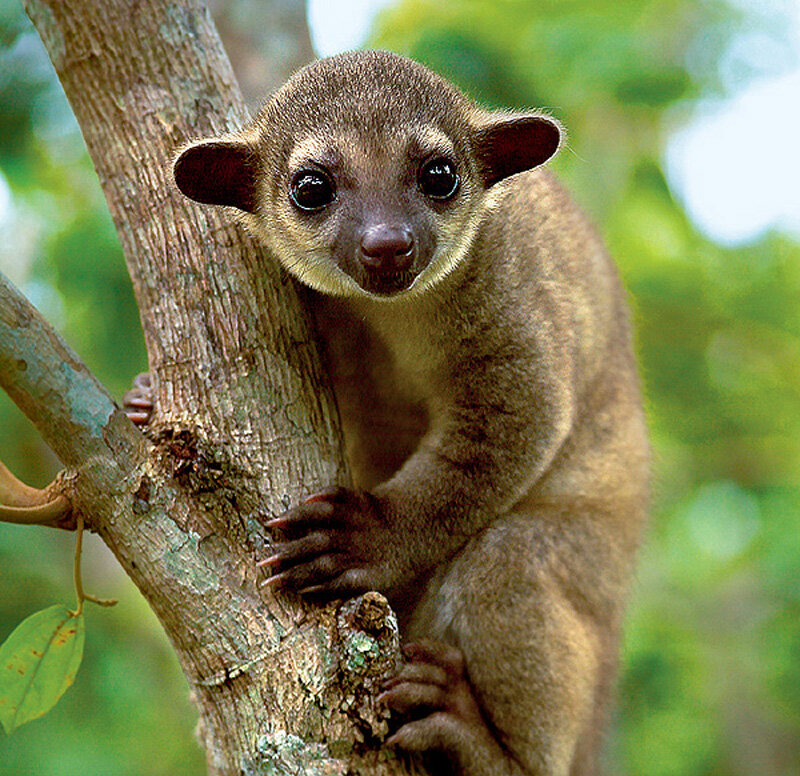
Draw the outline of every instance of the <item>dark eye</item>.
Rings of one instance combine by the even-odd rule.
[[[313,170],[303,170],[296,174],[292,181],[290,190],[291,198],[297,207],[305,211],[314,211],[322,209],[331,203],[335,198],[335,189],[332,181],[324,172]]]
[[[418,182],[419,187],[423,194],[432,199],[443,200],[451,198],[458,189],[459,178],[454,165],[447,159],[440,156],[425,163],[419,171]]]

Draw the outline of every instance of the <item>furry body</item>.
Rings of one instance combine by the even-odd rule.
[[[304,284],[339,406],[355,490],[329,490],[267,523],[282,537],[265,560],[270,582],[315,597],[349,596],[375,588],[390,598],[410,646],[410,663],[388,685],[381,699],[405,719],[389,743],[440,757],[461,776],[587,776],[596,773],[598,749],[612,687],[621,615],[647,502],[648,448],[623,289],[596,234],[543,164],[558,149],[559,127],[543,114],[485,113],[443,80],[411,61],[379,51],[325,59],[296,74],[264,107],[251,125],[234,135],[189,145],[175,164],[176,181],[185,194],[203,203],[233,206],[274,256]]]

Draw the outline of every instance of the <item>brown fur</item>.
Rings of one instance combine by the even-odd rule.
[[[325,59],[296,74],[243,132],[208,143],[190,145],[176,165],[177,182],[188,195],[203,202],[234,205],[286,268],[314,289],[308,295],[338,401],[356,487],[368,496],[320,496],[335,512],[326,522],[312,504],[271,523],[290,534],[285,549],[266,561],[282,584],[338,596],[379,588],[396,607],[406,638],[453,646],[419,648],[411,666],[385,694],[394,709],[417,712],[392,741],[406,749],[443,752],[454,771],[465,776],[589,776],[597,772],[598,749],[613,681],[621,613],[647,503],[648,448],[623,290],[598,237],[553,177],[539,166],[557,149],[558,126],[542,114],[490,114],[479,109],[443,80],[411,61],[380,51]],[[358,242],[367,226],[400,223],[414,234],[414,284],[391,294],[370,293]],[[287,195],[296,162],[323,166],[337,183],[337,200],[318,214],[300,214]],[[446,203],[425,201],[417,189],[415,166],[431,150],[454,157],[461,180],[458,195]]]

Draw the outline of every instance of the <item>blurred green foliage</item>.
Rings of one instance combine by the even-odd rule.
[[[777,40],[786,32],[779,19],[753,7],[701,0],[407,0],[384,14],[373,43],[415,57],[450,78],[487,106],[544,106],[568,127],[570,142],[554,165],[602,230],[626,280],[634,310],[655,455],[654,518],[636,582],[627,629],[617,718],[610,737],[608,772],[624,776],[789,776],[800,772],[800,517],[800,245],[777,232],[739,249],[721,248],[698,233],[671,192],[662,166],[665,141],[697,99],[722,92],[718,62],[736,34],[757,29]],[[1,217],[0,269],[17,282],[117,396],[146,364],[134,302],[116,238],[73,120],[38,42],[15,0],[0,0],[0,171],[12,194],[12,211]],[[88,611],[86,659],[77,680],[53,713],[6,738],[0,736],[0,774],[200,774],[202,757],[190,734],[194,719],[184,681],[154,619],[98,542],[88,547],[87,584],[93,592],[123,599],[113,611]],[[0,639],[34,609],[70,600],[70,536],[0,524]],[[33,484],[43,484],[57,467],[26,420],[0,395],[0,451],[10,467]]]

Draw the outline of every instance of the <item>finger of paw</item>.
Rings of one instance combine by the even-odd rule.
[[[145,390],[150,390],[152,387],[152,380],[151,376],[149,372],[144,372],[136,375],[133,381],[133,387]]]
[[[446,694],[441,687],[426,683],[402,682],[381,693],[377,698],[378,702],[401,714],[405,714],[414,709],[443,709],[446,703]]]
[[[304,504],[287,511],[280,515],[264,522],[267,528],[280,530],[290,536],[296,536],[310,531],[323,525],[328,524],[335,509],[328,501],[309,504]]]
[[[149,412],[137,412],[125,410],[125,414],[134,425],[147,425],[150,419],[151,415]]]
[[[408,663],[396,675],[383,684],[384,688],[389,689],[404,682],[410,682],[425,683],[437,686],[443,688],[447,687],[449,682],[449,674],[441,667],[433,664],[417,663]]]
[[[337,515],[345,516],[362,514],[369,515],[374,514],[374,498],[368,493],[335,486],[311,495],[304,501],[303,505],[322,503],[327,503],[333,505]]]
[[[348,489],[338,486],[331,486],[307,497],[302,504],[325,503],[343,503],[349,499],[351,493]]]
[[[374,568],[366,565],[364,560],[351,554],[350,556],[350,567],[343,571],[339,580],[340,590],[348,592],[353,595],[363,593],[372,590],[381,589],[383,586],[384,578],[375,572]]]
[[[149,392],[134,388],[125,393],[123,397],[123,404],[132,404],[140,406],[152,406],[153,402],[152,396]]]
[[[337,557],[333,555],[323,555],[306,562],[302,562],[288,568],[281,567],[280,572],[272,574],[264,583],[268,585],[299,590],[327,583],[341,573],[341,565]]]
[[[276,542],[272,547],[272,555],[259,562],[258,566],[284,567],[292,565],[309,558],[326,554],[331,548],[330,535],[324,532],[316,531],[299,539],[283,542]]]
[[[437,712],[422,719],[409,722],[404,725],[386,741],[387,744],[408,751],[425,751],[434,749],[451,750],[458,738],[458,725],[449,715],[443,712]]]
[[[352,570],[348,570],[333,577],[329,580],[323,583],[308,586],[299,590],[302,595],[310,599],[319,600],[328,600],[332,598],[346,598],[366,591],[366,587],[353,587],[353,579]]]
[[[422,640],[415,642],[409,643],[404,646],[403,651],[406,656],[412,663],[431,664],[441,667],[453,679],[459,679],[465,675],[465,663],[462,651],[454,646],[441,642],[430,640]]]

